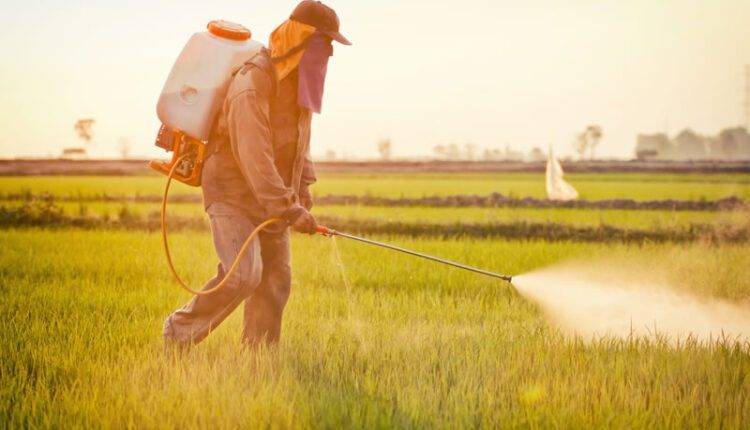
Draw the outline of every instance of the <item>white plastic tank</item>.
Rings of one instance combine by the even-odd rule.
[[[179,129],[192,138],[204,141],[208,140],[214,118],[221,107],[233,72],[260,50],[263,45],[250,39],[251,35],[250,31],[241,25],[225,21],[213,21],[208,24],[208,31],[196,33],[190,38],[177,59],[167,79],[157,104],[157,115],[161,122],[169,127]]]

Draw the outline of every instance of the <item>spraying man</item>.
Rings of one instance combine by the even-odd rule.
[[[280,336],[282,314],[289,296],[291,282],[289,226],[299,232],[314,234],[317,224],[310,212],[312,200],[309,188],[316,180],[309,147],[312,112],[320,113],[328,60],[333,53],[332,41],[352,45],[339,31],[339,20],[335,11],[318,1],[304,0],[296,7],[289,19],[276,28],[270,37],[269,48],[252,57],[234,75],[222,108],[214,123],[207,150],[209,154],[204,164],[202,182],[205,209],[209,216],[214,245],[220,261],[217,275],[203,287],[208,290],[221,281],[238,254],[241,246],[256,226],[268,219],[277,217],[286,221],[286,225],[276,224],[266,229],[254,242],[225,288],[209,295],[197,296],[166,319],[163,332],[166,343],[186,346],[201,341],[244,301],[243,340],[250,345],[277,342]]]

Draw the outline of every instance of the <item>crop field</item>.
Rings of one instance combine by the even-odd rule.
[[[278,347],[249,351],[240,344],[242,314],[239,309],[203,343],[180,355],[162,349],[161,330],[163,318],[190,298],[170,278],[162,252],[157,220],[163,181],[161,177],[91,177],[0,177],[0,421],[4,427],[223,428],[499,428],[745,428],[750,420],[750,343],[726,337],[707,340],[689,338],[677,342],[666,335],[586,338],[566,331],[544,307],[508,283],[341,239],[293,234],[293,286]],[[750,313],[750,230],[746,202],[750,197],[750,175],[605,174],[568,175],[583,197],[593,201],[607,199],[706,201],[735,197],[741,202],[730,210],[685,210],[407,206],[320,204],[312,212],[331,226],[377,225],[371,237],[502,273],[523,274],[561,263],[613,267],[639,279],[664,283],[701,301],[722,301]],[[543,176],[531,174],[332,174],[320,176],[315,195],[379,195],[397,198],[498,193],[520,197],[544,197]],[[197,197],[169,205],[174,227],[170,237],[178,270],[196,287],[214,272],[216,261],[197,189],[177,187],[173,194]],[[425,223],[439,231],[466,224],[481,227],[444,236],[420,234]],[[512,235],[512,229],[532,225],[546,227],[531,235]],[[551,226],[572,228],[567,236],[546,235]],[[578,236],[576,228],[596,229],[596,235]],[[615,236],[615,231],[642,235]]]
[[[714,212],[710,211],[631,210],[611,209],[600,210],[543,208],[538,209],[522,208],[493,208],[471,207],[448,208],[440,207],[405,207],[396,209],[379,206],[353,205],[324,205],[313,208],[314,215],[350,221],[381,221],[407,223],[416,223],[425,222],[450,224],[462,223],[541,222],[588,226],[606,225],[630,228],[687,228],[693,225],[702,224],[730,226],[742,225],[747,221],[750,214],[745,210]],[[148,218],[157,218],[160,210],[160,204],[154,202],[140,203],[103,202],[62,202],[54,204],[64,213],[72,216],[85,215],[118,218],[125,216],[134,216]],[[168,212],[170,216],[204,219],[205,213],[202,203],[173,203],[168,206]],[[6,202],[4,207],[13,208],[25,205],[23,201]]]
[[[318,195],[338,194],[343,195],[366,195],[400,197],[412,197],[461,194],[488,194],[494,192],[514,196],[545,197],[544,179],[538,173],[421,173],[399,174],[392,173],[362,174],[329,173],[320,174],[314,192]],[[625,198],[640,200],[665,199],[697,200],[704,199],[711,200],[734,196],[744,199],[750,199],[750,174],[638,174],[603,173],[599,174],[571,174],[565,176],[579,191],[581,198],[596,200],[602,199]],[[0,177],[0,196],[24,192],[38,193],[43,192],[63,196],[103,196],[162,195],[164,178],[155,175],[114,177],[102,176],[51,176],[29,177]],[[200,194],[200,189],[177,184],[173,190],[174,194]]]

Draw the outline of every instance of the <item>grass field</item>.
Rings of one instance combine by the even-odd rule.
[[[664,337],[580,339],[564,333],[542,308],[506,283],[355,243],[296,234],[293,238],[293,287],[278,348],[253,352],[243,349],[240,340],[241,311],[236,312],[203,343],[179,358],[163,350],[160,334],[163,317],[190,298],[169,278],[158,233],[143,230],[6,228],[0,230],[0,419],[3,427],[218,428],[477,428],[745,428],[750,420],[750,345],[724,340],[684,343],[677,347]],[[545,240],[460,239],[442,240],[390,235],[378,239],[500,272],[517,275],[563,261],[578,261],[596,269],[602,259],[637,278],[662,281],[701,300],[722,299],[750,310],[750,243],[589,243]],[[686,227],[695,222],[739,227],[747,223],[746,211],[717,212],[620,210],[318,206],[314,213],[356,220],[451,223],[521,221],[590,225],[609,224],[633,228]],[[377,193],[390,196],[506,192],[522,196],[544,193],[538,175],[351,175],[322,175],[316,193]],[[574,185],[596,197],[711,199],[732,196],[750,199],[748,175],[645,175],[570,175]],[[157,177],[0,178],[0,195],[49,192],[60,196],[159,195],[163,181]],[[215,270],[215,257],[208,231],[182,230],[170,235],[178,269],[197,287]],[[66,212],[118,216],[124,206],[132,213],[147,214],[158,210],[158,203],[89,202],[59,202]],[[200,203],[171,204],[175,215],[204,218]],[[338,246],[343,264],[336,262],[334,245]],[[0,205],[13,206],[21,202],[5,200]]]
[[[346,286],[332,257],[332,243],[323,238],[295,237],[294,291],[284,322],[284,340],[278,349],[252,354],[241,349],[239,338],[240,314],[236,314],[199,347],[179,360],[163,353],[159,336],[162,317],[189,298],[171,283],[164,268],[157,235],[129,232],[10,230],[0,238],[2,277],[2,321],[0,419],[11,427],[25,426],[142,427],[482,427],[514,426],[609,427],[742,427],[750,418],[750,357],[729,344],[689,345],[677,350],[657,341],[607,339],[590,344],[561,336],[536,307],[505,284],[357,245],[340,243],[350,287]],[[743,299],[750,297],[747,278],[740,265],[750,263],[747,247],[646,247],[636,251],[622,246],[490,241],[396,241],[493,269],[521,272],[562,259],[606,251],[646,258],[670,256],[670,277],[691,279],[684,287],[704,294]],[[174,236],[180,266],[195,284],[210,273],[213,260],[208,234]],[[700,272],[691,263],[700,255]]]
[[[539,173],[507,173],[487,174],[483,173],[401,174],[321,174],[313,190],[316,195],[338,194],[410,197],[462,194],[487,194],[495,192],[517,197],[545,197],[544,176]],[[639,200],[674,199],[689,200],[712,200],[733,196],[750,200],[750,175],[746,174],[601,174],[573,174],[565,176],[578,190],[582,198],[594,200],[618,198],[629,198]],[[99,176],[0,177],[0,195],[29,191],[33,193],[47,192],[56,195],[81,196],[162,195],[164,183],[163,177],[152,176],[115,177]],[[176,184],[173,194],[199,194],[199,189]]]

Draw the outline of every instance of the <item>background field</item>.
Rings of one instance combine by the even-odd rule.
[[[439,207],[405,207],[393,208],[378,206],[356,205],[319,205],[313,208],[314,215],[335,217],[350,220],[371,220],[408,223],[430,222],[448,224],[464,222],[479,223],[509,222],[518,221],[560,223],[589,226],[606,225],[637,228],[686,227],[692,224],[742,225],[750,215],[745,210],[727,211],[695,211],[606,209],[598,210],[567,208],[498,208],[464,207],[451,208]],[[155,218],[159,215],[161,204],[155,202],[139,203],[101,202],[61,202],[55,203],[63,212],[72,216],[83,214],[87,215],[119,217],[132,215]],[[168,214],[177,216],[205,219],[205,210],[201,203],[173,203],[168,206]],[[5,203],[6,208],[20,207],[27,202],[20,200]]]
[[[190,298],[169,279],[157,233],[142,227],[102,224],[97,227],[15,227],[6,219],[0,228],[0,393],[0,421],[11,427],[220,427],[547,427],[708,427],[741,428],[750,420],[750,346],[719,340],[707,343],[689,342],[677,348],[666,339],[600,339],[591,343],[564,335],[536,304],[519,295],[509,284],[357,244],[317,237],[293,236],[293,290],[278,348],[253,353],[241,348],[239,311],[199,346],[180,358],[163,351],[160,336],[162,318]],[[622,263],[623,270],[665,280],[681,290],[703,298],[721,298],[750,308],[750,245],[746,241],[636,242],[541,239],[513,240],[466,237],[434,239],[391,235],[376,238],[505,273],[518,274],[563,261],[584,261],[596,257]],[[748,222],[745,210],[705,211],[398,207],[317,206],[314,213],[356,222],[455,223],[549,222],[570,225],[610,225],[648,231],[662,228],[685,229],[698,223],[741,229]],[[44,193],[73,197],[53,204],[72,217],[152,216],[159,204],[102,200],[102,196],[160,195],[163,182],[160,177],[0,177],[0,207],[13,211]],[[394,197],[501,192],[522,197],[544,193],[539,174],[505,174],[323,175],[316,194],[378,193]],[[714,199],[732,196],[750,198],[749,175],[570,174],[572,183],[592,199],[623,197],[635,199]],[[204,227],[177,229],[171,236],[178,266],[193,285],[200,285],[216,266],[210,238]],[[173,215],[203,220],[201,203],[171,204]],[[338,245],[343,265],[336,261],[334,247]],[[194,189],[180,188],[177,193],[195,193]]]
[[[525,197],[546,197],[543,173],[417,173],[406,174],[386,173],[369,174],[359,173],[328,173],[319,175],[319,180],[313,189],[316,195],[338,194],[367,195],[398,197],[413,197],[460,194],[486,194],[497,192],[507,195]],[[717,173],[712,174],[598,173],[594,174],[572,174],[565,176],[579,191],[581,198],[594,200],[620,198],[643,200],[660,199],[711,200],[732,196],[750,200],[750,174]],[[161,195],[163,191],[164,177],[150,175],[146,176],[50,176],[28,177],[0,177],[0,196],[27,191],[33,193],[45,192],[63,196],[104,196]],[[174,194],[200,194],[200,189],[177,184],[173,190]]]

